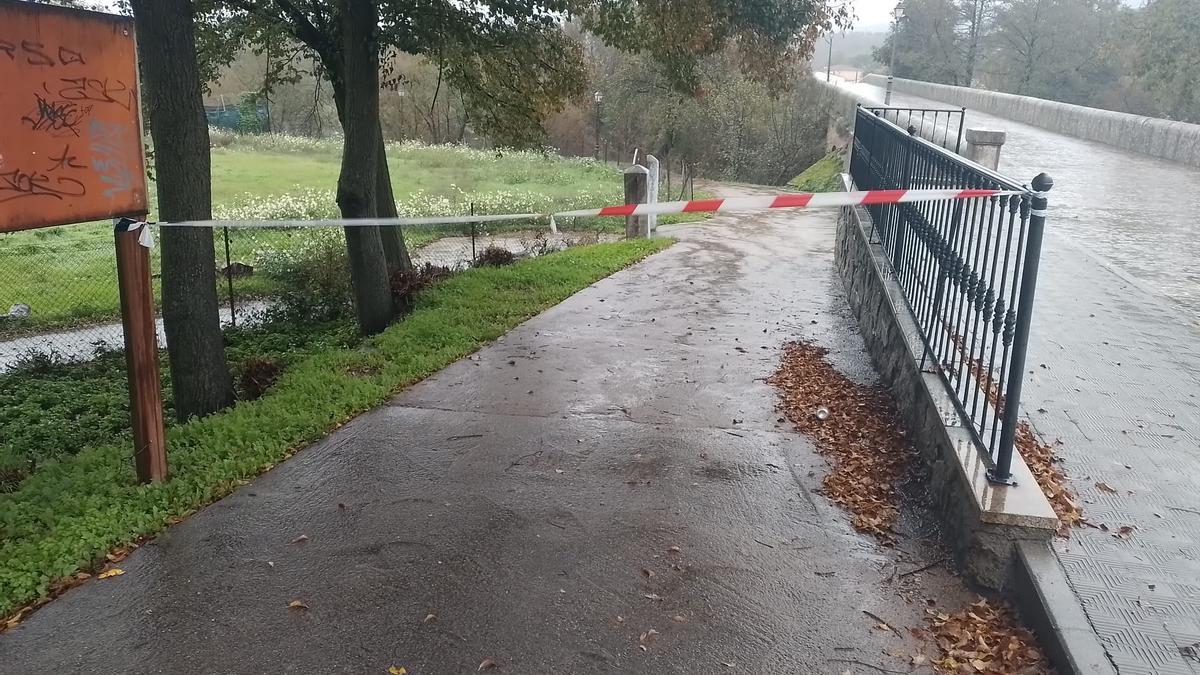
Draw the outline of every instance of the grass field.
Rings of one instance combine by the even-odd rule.
[[[533,212],[600,206],[621,199],[620,175],[614,169],[591,161],[530,152],[494,152],[460,147],[397,143],[388,147],[389,164],[396,196],[403,216],[459,215],[468,213],[473,203],[476,213]],[[0,336],[105,321],[117,317],[118,304],[111,224],[91,223],[0,235],[0,315],[17,302],[31,306],[29,320],[0,322]],[[309,219],[337,217],[334,191],[340,164],[340,140],[279,136],[220,136],[213,137],[224,146],[212,148],[214,217],[225,219]],[[231,230],[232,259],[252,264],[263,249],[288,245],[296,238],[280,232]],[[270,293],[272,281],[263,275],[237,280],[237,294],[250,296]],[[439,231],[414,229],[406,234],[415,247],[439,236]],[[577,223],[577,227],[619,229],[624,226],[616,218]],[[217,231],[217,267],[224,266],[224,240]]]
[[[467,355],[531,317],[594,282],[670,244],[669,240],[655,239],[576,247],[505,267],[473,269],[457,274],[418,295],[415,311],[374,338],[357,340],[351,328],[298,326],[293,332],[253,331],[230,339],[230,359],[273,357],[285,366],[280,380],[260,399],[240,402],[227,412],[167,427],[167,440],[171,477],[167,482],[143,487],[135,483],[120,359],[103,357],[93,362],[0,376],[0,465],[6,457],[14,474],[0,492],[0,627],[19,618],[21,607],[82,580],[105,564],[105,553],[159,531],[222,496],[402,388]]]
[[[826,155],[789,182],[788,185],[803,192],[818,192],[839,191],[843,189],[840,174],[843,169],[843,154],[835,151]]]

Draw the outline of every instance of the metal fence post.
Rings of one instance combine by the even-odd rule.
[[[649,171],[644,167],[636,164],[627,169],[624,173],[624,192],[626,205],[636,205],[646,203],[648,196]],[[628,215],[626,219],[626,239],[645,238],[649,236],[647,229],[648,224],[646,216]]]
[[[1029,226],[1016,320],[1013,351],[1003,407],[1004,417],[996,459],[995,468],[988,473],[988,479],[995,483],[1012,484],[1011,464],[1016,430],[1019,423],[1022,386],[1026,374],[1025,369],[1035,291],[1036,287],[1048,200],[1045,195],[1053,187],[1053,179],[1043,172],[1032,180],[1031,185],[1034,192],[1031,202]]]
[[[477,221],[471,221],[470,226],[471,247],[472,255],[472,262],[477,261],[476,243]],[[475,207],[474,202],[470,202],[470,215],[475,216]]]
[[[229,297],[229,303],[231,315],[230,320],[231,327],[236,327],[236,306],[231,254],[231,248],[229,230],[228,226],[223,228],[225,257],[226,263],[224,272],[227,278],[227,285]]]

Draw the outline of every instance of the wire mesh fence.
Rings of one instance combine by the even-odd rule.
[[[86,361],[98,352],[123,348],[112,227],[102,223],[21,232],[0,236],[0,373],[23,364]],[[294,320],[323,320],[352,312],[350,280],[343,229],[335,227],[271,228],[216,227],[213,231],[220,322],[226,327],[255,325],[278,318]],[[618,240],[623,224],[581,219],[558,223],[558,232],[551,231],[546,221],[408,226],[402,231],[414,266],[452,274],[499,257],[535,257],[578,245]],[[161,301],[158,249],[151,252],[156,281],[156,300]],[[166,344],[160,319],[159,344]]]

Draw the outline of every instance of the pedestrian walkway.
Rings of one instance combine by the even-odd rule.
[[[833,266],[834,211],[719,216],[701,225],[670,229],[681,243],[582,292],[345,427],[229,497],[172,528],[121,563],[125,574],[70,591],[0,638],[4,672],[349,672],[468,673],[494,662],[506,673],[845,673],[904,672],[921,647],[904,628],[924,625],[926,598],[956,610],[967,597],[959,581],[937,566],[919,575],[896,575],[939,560],[910,532],[893,551],[850,529],[849,517],[815,493],[826,466],[807,441],[780,424],[773,390],[763,381],[777,365],[780,344],[802,336],[825,345],[838,368],[864,382],[874,378]]]
[[[1024,181],[1043,169],[1055,178],[1038,287],[1023,410],[1039,433],[1056,447],[1072,488],[1082,496],[1085,518],[1100,529],[1077,529],[1069,541],[1056,541],[1055,552],[1088,618],[1119,674],[1195,675],[1200,672],[1200,285],[1200,240],[1195,235],[1195,213],[1200,197],[1184,187],[1200,182],[1200,170],[968,110],[966,123],[1007,130],[1009,136],[1001,157],[1001,171]],[[937,102],[901,94],[893,99],[900,106],[940,106]],[[847,85],[857,93],[882,100],[882,91],[867,84]],[[1122,537],[1120,527],[1135,528]]]
[[[1056,449],[1073,488],[1082,496],[1085,518],[1098,529],[1075,530],[1071,540],[1057,542],[1055,548],[1067,576],[1110,657],[1121,674],[1195,675],[1200,669],[1200,336],[1182,317],[1180,311],[1072,245],[1057,240],[1044,251],[1035,328],[1029,355],[1030,373],[1022,406],[1038,432],[1049,441],[1062,442]],[[1134,527],[1127,537],[1119,535],[1123,526]]]

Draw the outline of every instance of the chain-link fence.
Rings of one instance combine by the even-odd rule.
[[[98,351],[123,348],[112,226],[96,223],[0,235],[0,373],[22,364],[86,361]],[[213,230],[221,325],[242,327],[280,318],[305,321],[346,316],[352,311],[350,281],[342,227],[260,228],[217,227]],[[403,231],[414,266],[440,276],[491,261],[542,255],[576,245],[618,240],[621,224],[581,219],[575,222],[559,222],[559,232],[552,232],[545,221],[406,226]],[[158,249],[151,252],[158,298]],[[160,320],[159,339],[164,340]]]

